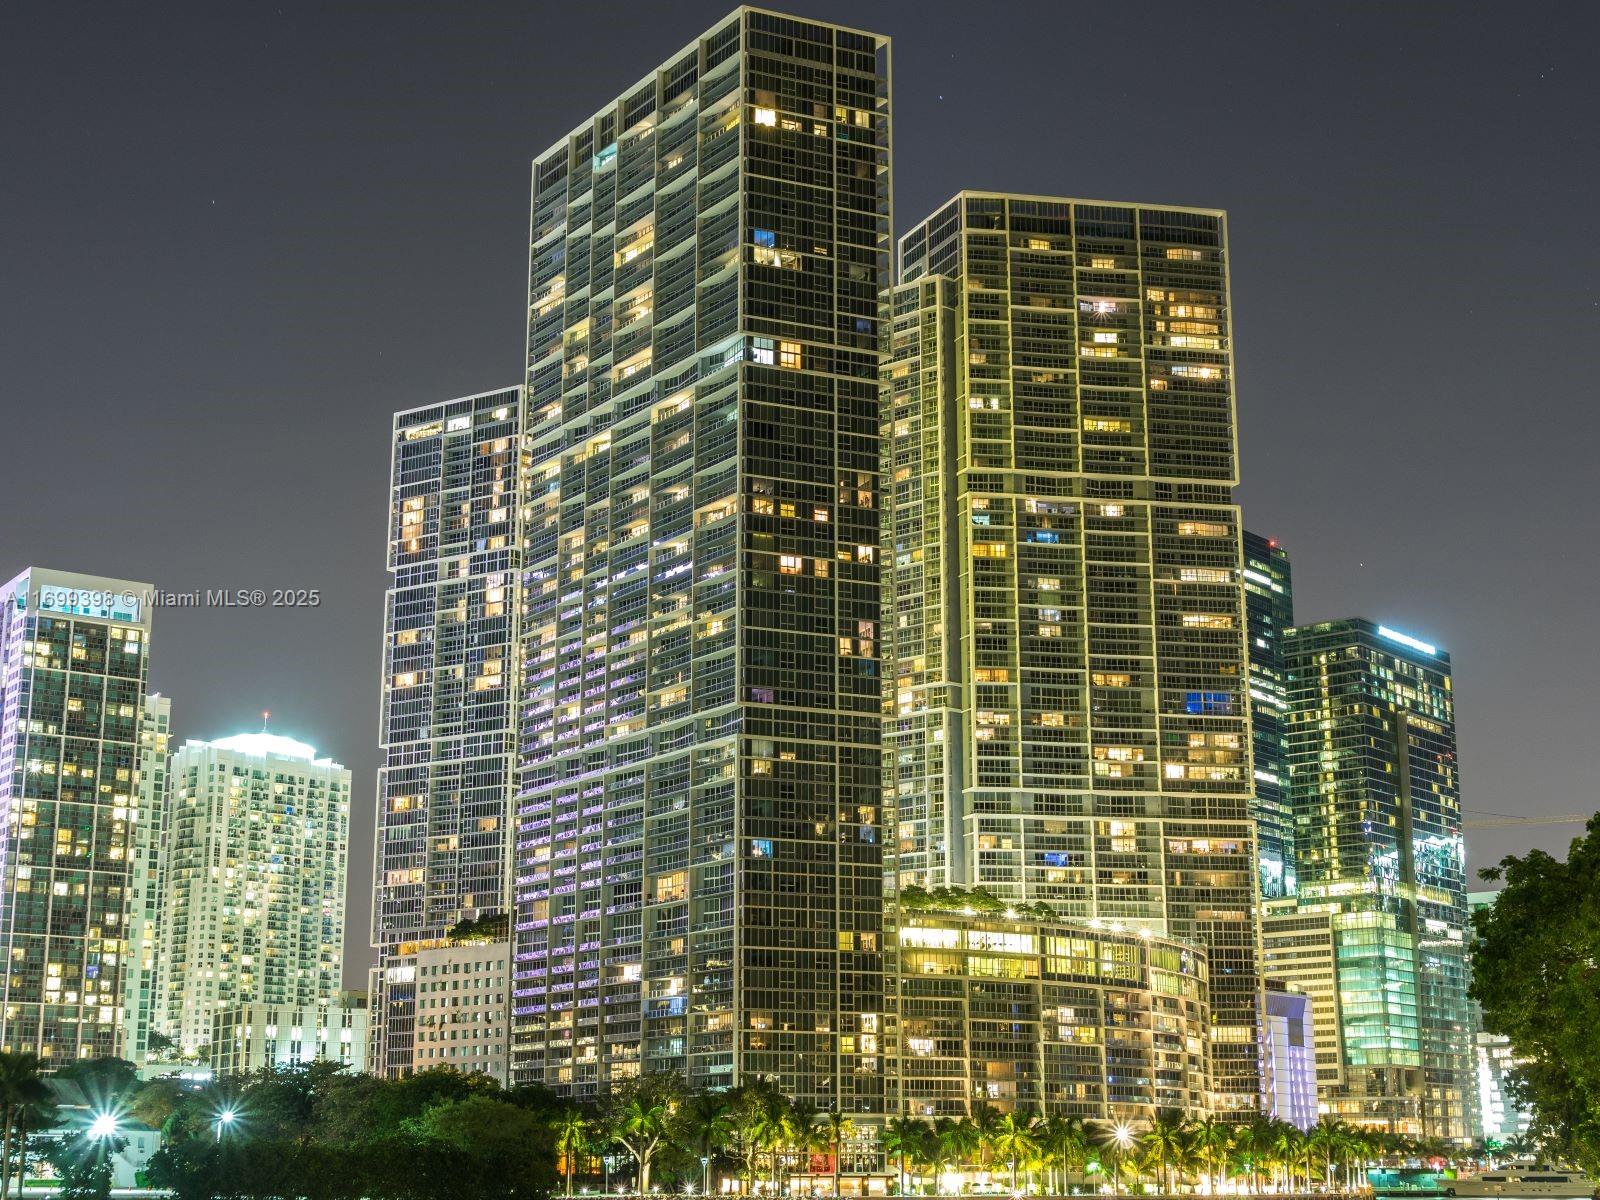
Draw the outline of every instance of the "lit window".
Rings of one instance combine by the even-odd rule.
[[[801,346],[798,342],[781,341],[778,348],[778,364],[783,367],[791,369],[800,369],[802,365],[802,351]]]
[[[777,123],[776,111],[772,108],[758,107],[754,109],[753,120],[757,126],[775,127]]]

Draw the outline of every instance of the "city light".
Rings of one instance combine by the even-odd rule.
[[[95,1116],[88,1128],[88,1136],[95,1139],[102,1139],[115,1136],[117,1132],[117,1124],[116,1117],[109,1113],[100,1113]]]
[[[1437,647],[1406,634],[1396,631],[1385,626],[1379,625],[1378,630],[1379,635],[1387,639],[1430,656],[1437,655],[1438,651]]]

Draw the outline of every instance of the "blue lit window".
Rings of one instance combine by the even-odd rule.
[[[772,858],[774,853],[772,839],[751,839],[751,856],[757,858]]]
[[[1052,851],[1046,851],[1042,853],[1042,858],[1045,865],[1055,867],[1065,867],[1069,865],[1069,856],[1068,852]]]
[[[1231,698],[1227,693],[1207,692],[1191,692],[1186,694],[1185,711],[1190,715],[1225,715],[1231,713],[1233,708]]]
[[[755,246],[768,248],[775,248],[776,236],[774,231],[757,228],[753,233]]]

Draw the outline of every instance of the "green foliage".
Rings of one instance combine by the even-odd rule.
[[[901,889],[897,898],[899,906],[908,911],[962,912],[970,908],[975,913],[986,915],[1004,915],[1046,921],[1055,919],[1057,914],[1047,902],[1008,904],[981,887],[968,889],[957,886],[941,886],[930,890],[917,885],[910,885]]]
[[[113,1174],[112,1158],[127,1145],[123,1139],[111,1137],[91,1138],[86,1131],[78,1131],[72,1135],[54,1142],[45,1156],[55,1169],[61,1184],[58,1200],[109,1200]]]
[[[555,1110],[545,1089],[503,1090],[489,1078],[439,1068],[396,1081],[345,1073],[332,1064],[318,1063],[303,1067],[270,1069],[179,1096],[166,1125],[169,1140],[150,1162],[150,1184],[172,1190],[177,1200],[270,1200],[282,1197],[330,1200],[537,1200],[550,1195],[556,1179]],[[236,1115],[225,1127],[217,1119],[224,1110]]]
[[[1537,1141],[1593,1173],[1600,1170],[1600,1040],[1594,1033],[1600,1026],[1600,817],[1589,821],[1585,835],[1572,841],[1565,862],[1542,851],[1507,858],[1483,877],[1504,882],[1493,906],[1476,914],[1471,993],[1483,1008],[1485,1028],[1508,1037],[1519,1063],[1514,1078],[1515,1091],[1534,1108]]]
[[[494,913],[471,919],[463,919],[446,932],[446,939],[454,945],[490,943],[507,940],[510,931],[509,916],[503,913]]]

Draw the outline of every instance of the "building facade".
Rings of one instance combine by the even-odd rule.
[[[1300,909],[1294,898],[1282,898],[1265,902],[1262,923],[1263,956],[1262,971],[1269,983],[1295,990],[1310,999],[1314,1033],[1316,1082],[1319,1097],[1336,1095],[1345,1081],[1342,1015],[1338,982],[1336,936],[1334,914],[1326,909]]]
[[[350,772],[304,743],[269,733],[250,733],[209,741],[188,741],[171,756],[165,834],[157,1028],[186,1054],[207,1053],[218,1015],[225,1009],[262,1005],[275,1010],[308,1010],[333,1001],[340,989],[348,860]]]
[[[420,950],[417,955],[417,1010],[413,1068],[418,1071],[447,1066],[464,1073],[488,1075],[504,1085],[509,1084],[511,969],[509,941],[504,938],[485,942],[468,941]]]
[[[888,870],[891,886],[977,885],[1006,900],[1046,903],[1067,919],[1112,921],[1205,946],[1210,964],[1214,1101],[1221,1111],[1255,1112],[1260,1099],[1259,1036],[1261,1005],[1240,525],[1231,490],[1237,479],[1225,216],[1213,211],[964,192],[900,239],[900,285],[893,291],[883,419],[885,491],[885,805],[896,815]]]
[[[1249,666],[1254,785],[1260,895],[1266,901],[1294,894],[1295,885],[1293,818],[1288,798],[1286,725],[1287,707],[1286,675],[1283,657],[1283,638],[1294,623],[1291,567],[1287,551],[1273,539],[1247,531],[1243,534],[1245,611]]]
[[[163,830],[167,792],[171,706],[170,698],[153,693],[145,698],[139,729],[139,783],[132,852],[128,938],[128,951],[124,965],[125,1057],[141,1066],[149,1055],[149,1039],[156,1013],[159,942],[159,916],[163,895]]]
[[[508,911],[509,818],[516,742],[515,651],[517,569],[520,563],[518,481],[523,414],[520,389],[508,388],[398,413],[393,425],[386,608],[372,927],[378,962],[370,983],[374,1072],[394,1076],[412,1069],[417,952],[440,943],[458,921]]]
[[[1323,1097],[1324,1108],[1338,1119],[1412,1136],[1464,1142],[1469,1136],[1472,1060],[1465,974],[1466,897],[1450,656],[1426,642],[1366,620],[1352,619],[1295,627],[1284,640],[1289,695],[1288,744],[1290,796],[1294,813],[1298,910],[1327,914],[1332,928],[1337,979],[1343,1080]]]
[[[216,1011],[207,1047],[210,1066],[216,1076],[236,1075],[271,1067],[284,1068],[320,1062],[335,1063],[355,1073],[369,1070],[366,1055],[370,1037],[366,994],[346,991],[312,1002],[230,1004]]]
[[[1265,997],[1265,1016],[1263,1024],[1263,1076],[1268,1115],[1304,1130],[1316,1124],[1319,1118],[1315,1034],[1312,997],[1268,979]]]
[[[49,1069],[77,1060],[125,1054],[124,1005],[140,790],[140,736],[148,670],[150,624],[146,584],[31,568],[0,588],[0,959],[6,967],[0,989],[0,1051],[37,1053]]]
[[[880,1107],[884,1062],[869,1029],[882,1014],[878,572],[879,298],[889,273],[889,77],[887,40],[845,28],[741,8],[668,59],[537,158],[533,168],[527,394],[528,475],[521,626],[523,684],[515,875],[513,1077],[587,1095],[648,1070],[676,1070],[698,1087],[768,1075],[790,1096],[854,1112]]]
[[[1211,1100],[1209,1065],[1210,1011],[1206,959],[1201,947],[1114,923],[1044,921],[1017,911],[995,913],[917,908],[900,912],[894,928],[898,969],[890,977],[892,1091],[904,1113],[922,1116],[961,1116],[983,1103],[999,1111],[1043,1112],[1122,1122],[1149,1121],[1163,1108],[1198,1117],[1209,1111]]]

